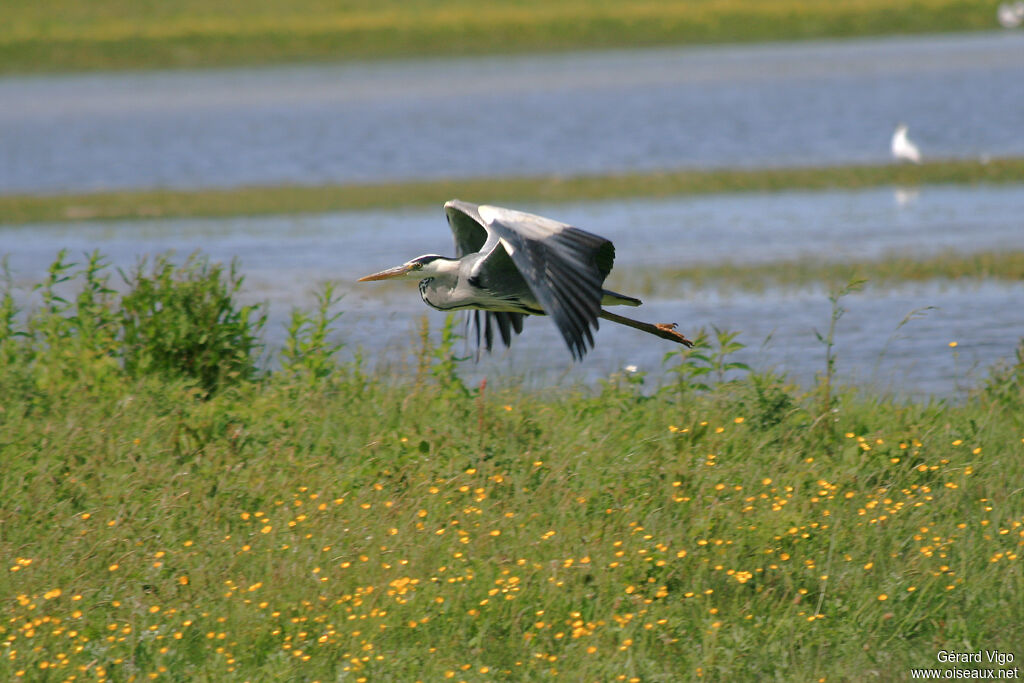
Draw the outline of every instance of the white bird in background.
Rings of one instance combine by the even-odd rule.
[[[997,18],[1001,26],[1008,29],[1017,28],[1024,20],[1024,1],[1019,1],[1011,3],[1004,2],[999,5],[997,9]]]
[[[897,128],[892,138],[891,145],[891,151],[894,158],[898,161],[909,161],[917,164],[921,163],[921,157],[919,149],[913,142],[909,140],[907,134],[908,128],[906,124],[900,123]]]

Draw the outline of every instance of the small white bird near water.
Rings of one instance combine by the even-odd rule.
[[[1024,1],[1019,1],[1011,3],[1007,2],[1001,3],[997,9],[997,19],[1001,26],[1008,29],[1017,28],[1024,20]]]
[[[917,146],[907,137],[908,126],[902,123],[898,125],[891,142],[891,151],[894,158],[898,161],[909,161],[917,164],[921,163],[921,155]]]

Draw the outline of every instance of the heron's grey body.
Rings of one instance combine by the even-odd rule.
[[[504,208],[453,200],[445,203],[445,211],[455,239],[456,258],[451,259],[432,254],[419,257],[403,265],[362,279],[370,280],[401,276],[422,278],[419,284],[420,295],[429,306],[443,311],[468,310],[478,344],[491,351],[496,332],[507,347],[513,334],[522,332],[523,315],[550,315],[574,357],[580,360],[593,343],[592,330],[597,330],[600,316],[682,343],[689,341],[668,326],[655,326],[606,313],[601,305],[641,305],[641,300],[604,289],[603,283],[614,263],[614,247],[609,240],[572,226],[544,217]]]

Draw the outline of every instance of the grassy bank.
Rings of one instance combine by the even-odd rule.
[[[690,194],[807,189],[858,188],[885,185],[992,183],[1024,183],[1024,158],[1006,158],[983,163],[971,160],[932,161],[916,166],[890,164],[742,170],[688,170],[589,176],[554,176],[473,178],[348,185],[251,187],[219,189],[122,191],[67,195],[0,195],[0,224],[72,220],[286,214],[413,206],[439,206],[453,196],[493,203],[521,201],[561,201],[634,197],[664,197]]]
[[[682,288],[761,291],[771,288],[801,288],[811,286],[830,288],[852,280],[867,280],[874,286],[888,286],[910,282],[968,280],[999,280],[1009,282],[1024,282],[1024,251],[982,252],[967,254],[957,251],[946,251],[931,256],[888,255],[876,260],[860,260],[824,261],[819,258],[808,258],[759,264],[723,263],[682,268],[636,269],[622,268],[614,272],[619,287],[647,296],[673,296]]]
[[[102,0],[83,3],[73,0],[7,0],[0,9],[0,72],[30,72],[133,68],[216,66],[290,61],[475,54],[796,39],[971,30],[996,28],[992,3],[962,0],[920,0],[895,4],[879,0],[840,0],[824,3],[807,0],[770,0],[754,3],[726,0],[664,3],[584,0],[562,3],[527,0],[478,3],[467,0],[370,2],[365,0],[330,3],[319,0],[265,0],[247,4],[244,14],[231,0],[175,0],[159,3],[138,3],[125,0]]]
[[[332,317],[329,292],[318,309],[295,318],[279,371],[269,375],[245,370],[250,357],[227,275],[195,262],[188,271],[138,273],[127,300],[105,290],[102,268],[86,267],[81,294],[60,296],[74,271],[58,266],[41,289],[44,306],[25,321],[12,315],[10,298],[0,301],[0,449],[5,475],[0,480],[0,676],[6,680],[420,680],[426,681],[649,680],[906,680],[911,666],[938,666],[938,650],[1024,652],[1022,459],[1024,439],[1024,355],[997,373],[965,403],[903,404],[873,396],[839,393],[826,381],[804,393],[777,377],[741,373],[734,382],[715,381],[731,352],[726,336],[668,359],[660,377],[613,376],[596,391],[562,389],[541,394],[462,385],[450,333],[421,337],[406,367],[373,374],[324,345]],[[227,344],[186,346],[192,353],[167,356],[161,338],[191,339],[197,329]],[[208,382],[194,371],[223,361],[227,370]],[[212,326],[195,312],[212,308],[228,314]]]

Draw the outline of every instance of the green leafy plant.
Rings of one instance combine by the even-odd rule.
[[[19,351],[18,337],[25,338],[28,334],[22,330],[18,329],[17,319],[20,309],[17,305],[11,291],[12,287],[8,263],[6,257],[2,263],[3,283],[3,291],[0,297],[0,363],[5,368],[14,364]]]
[[[713,330],[715,334],[715,345],[710,357],[710,364],[715,374],[716,381],[720,384],[725,382],[726,376],[730,371],[740,371],[749,372],[750,368],[747,364],[729,359],[733,354],[744,349],[747,346],[735,340],[740,334],[736,331],[723,330],[713,325]]]
[[[671,387],[680,399],[694,391],[708,391],[711,387],[702,379],[712,371],[710,356],[710,345],[707,332],[704,328],[700,328],[693,336],[693,347],[680,346],[677,350],[667,352],[663,358],[663,364],[668,364],[674,360],[678,361],[673,365],[669,367],[668,372],[674,376],[675,380]]]
[[[330,341],[329,337],[333,324],[342,316],[341,312],[332,313],[331,309],[340,301],[341,297],[335,295],[335,283],[328,282],[316,294],[317,307],[312,314],[297,308],[292,311],[290,321],[287,327],[287,336],[281,354],[283,371],[303,376],[313,383],[327,376],[338,367],[334,356],[345,344]]]
[[[750,372],[748,364],[730,359],[733,355],[747,346],[737,341],[739,333],[712,326],[714,335],[713,342],[704,328],[699,329],[694,336],[693,348],[682,347],[666,354],[662,363],[668,363],[673,359],[678,359],[677,363],[667,370],[677,378],[672,387],[681,398],[693,391],[709,391],[711,387],[706,380],[713,378],[715,384],[722,384],[730,372],[738,371]]]
[[[76,264],[67,261],[67,249],[62,249],[48,269],[46,280],[34,286],[34,290],[40,293],[42,303],[38,310],[30,317],[28,325],[30,334],[41,341],[52,349],[59,348],[61,340],[68,338],[73,327],[70,319],[65,314],[71,309],[71,305],[58,291],[59,286],[73,279],[73,269]]]
[[[458,373],[458,366],[471,357],[456,355],[455,348],[462,336],[456,330],[456,314],[448,313],[436,341],[432,338],[429,318],[425,315],[420,317],[416,335],[418,344],[415,356],[416,369],[414,383],[414,393],[419,392],[424,386],[429,375],[446,398],[463,398],[472,396],[474,392],[467,387]]]
[[[862,279],[853,279],[843,286],[832,290],[828,296],[831,307],[830,321],[827,333],[823,335],[815,329],[814,333],[819,342],[825,346],[825,372],[818,377],[818,384],[821,397],[821,415],[827,414],[833,408],[833,387],[835,374],[836,356],[834,352],[836,326],[847,310],[841,305],[841,300],[852,292],[861,290],[866,281]]]
[[[84,279],[81,290],[76,294],[74,313],[69,319],[82,346],[97,354],[106,355],[113,353],[116,345],[120,327],[116,307],[116,292],[109,285],[109,275],[105,272],[108,266],[100,252],[96,250],[91,253],[83,269],[75,273],[76,278],[80,277]]]
[[[149,269],[144,258],[130,275],[122,274],[131,290],[121,300],[124,369],[131,375],[157,373],[165,376],[195,380],[206,392],[213,392],[224,385],[252,377],[256,372],[256,354],[261,347],[260,334],[266,321],[266,314],[260,305],[242,305],[236,300],[244,279],[239,273],[234,261],[227,270],[220,264],[210,263],[206,257],[192,253],[181,267],[174,265],[168,255],[157,256]]]
[[[431,374],[444,393],[450,396],[467,397],[472,394],[458,374],[459,364],[467,360],[470,356],[458,356],[455,352],[455,346],[462,337],[456,330],[456,316],[452,312],[445,316],[445,321],[440,331],[439,341],[434,345],[432,353],[433,359]]]
[[[115,292],[108,286],[107,265],[98,251],[88,254],[83,266],[68,260],[67,250],[61,250],[48,268],[46,279],[32,288],[40,297],[40,304],[22,317],[13,296],[10,278],[5,266],[5,287],[0,309],[0,346],[6,370],[40,387],[61,385],[66,380],[73,380],[81,387],[100,388],[120,371],[118,360],[118,320],[115,312],[116,302]]]

